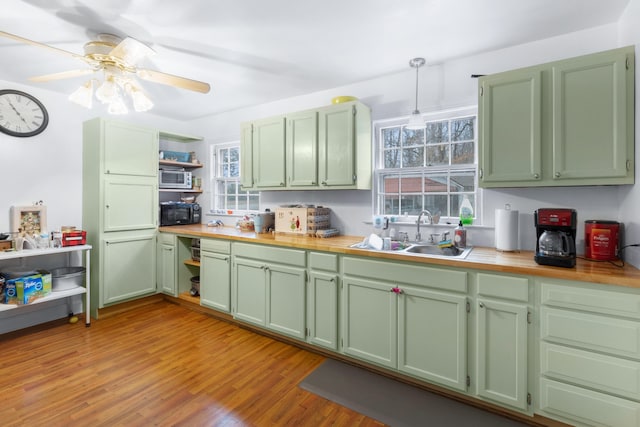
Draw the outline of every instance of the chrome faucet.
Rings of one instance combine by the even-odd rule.
[[[433,222],[432,214],[427,210],[422,210],[418,216],[417,223],[417,231],[415,239],[416,242],[421,242],[422,240],[421,234],[420,231],[420,226],[422,218],[422,215],[425,214],[427,215],[429,220],[429,224],[432,224]]]

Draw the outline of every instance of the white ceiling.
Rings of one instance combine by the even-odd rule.
[[[321,0],[191,0],[173,1],[151,0],[3,0],[0,15],[0,30],[80,54],[84,44],[100,32],[136,38],[152,47],[157,54],[141,64],[147,68],[208,82],[212,89],[207,95],[147,82],[142,85],[156,105],[151,113],[186,120],[341,86],[401,71],[409,72],[408,59],[419,56],[426,57],[427,65],[616,22],[630,0]],[[41,83],[28,82],[28,77],[88,67],[85,63],[47,50],[0,37],[0,79],[68,94],[85,81],[87,77]]]

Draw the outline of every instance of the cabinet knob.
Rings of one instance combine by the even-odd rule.
[[[286,183],[282,182],[281,181],[280,186],[285,186],[285,184]]]
[[[326,181],[322,181],[321,184],[325,186],[327,185]]]
[[[554,176],[556,177],[554,178],[558,178],[562,175],[558,172],[555,172]]]
[[[540,174],[536,173],[533,175],[534,179],[539,179],[539,175]]]
[[[398,287],[394,287],[390,289],[390,292],[392,292],[396,294],[402,294],[403,292],[404,291],[400,288]]]
[[[110,205],[108,205],[104,206],[108,209],[110,208]]]
[[[479,307],[481,308],[485,308],[485,305],[481,302],[479,302]]]

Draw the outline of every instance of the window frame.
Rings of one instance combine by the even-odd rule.
[[[232,141],[223,143],[213,144],[210,145],[209,157],[211,161],[212,166],[210,170],[209,182],[211,187],[209,205],[209,212],[218,215],[231,215],[236,216],[259,212],[261,194],[257,191],[241,191],[241,184],[242,163],[241,154],[241,145],[240,141]],[[218,190],[219,186],[224,182],[225,187],[227,183],[237,183],[237,193],[235,194],[236,202],[236,206],[243,193],[246,198],[245,205],[249,207],[249,201],[250,193],[254,193],[257,200],[258,210],[235,208],[231,209],[226,206],[226,201],[224,207],[217,206],[219,199],[221,195]],[[228,150],[236,147],[238,151],[238,178],[222,176],[222,150]]]
[[[414,176],[419,174],[423,178],[432,175],[448,175],[453,172],[458,173],[473,172],[474,191],[463,191],[458,194],[471,194],[475,197],[474,210],[474,225],[482,225],[482,191],[479,187],[478,166],[478,109],[476,105],[432,112],[421,114],[425,123],[469,117],[473,116],[475,120],[474,133],[474,163],[460,165],[454,164],[430,166],[390,168],[384,168],[384,141],[382,137],[382,131],[391,127],[399,126],[402,133],[402,126],[407,123],[408,117],[398,117],[375,121],[373,125],[375,138],[373,142],[374,146],[373,172],[372,209],[375,215],[391,215],[384,213],[385,203],[381,194],[384,183],[384,177],[391,174],[401,177],[409,175]],[[417,220],[418,214],[405,216],[403,211],[393,215],[401,222],[406,221],[413,223]],[[457,224],[459,219],[457,215],[451,216],[441,216],[440,224]],[[406,194],[423,196],[431,193],[424,192],[424,178],[421,192],[411,192]],[[450,207],[451,195],[456,193],[447,190],[447,202]],[[399,193],[399,197],[403,198],[403,193]],[[452,146],[451,140],[448,146]],[[425,150],[423,157],[427,155]]]

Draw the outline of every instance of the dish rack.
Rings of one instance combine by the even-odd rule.
[[[193,238],[191,242],[191,252],[192,260],[195,261],[200,261],[200,239],[194,238]]]

